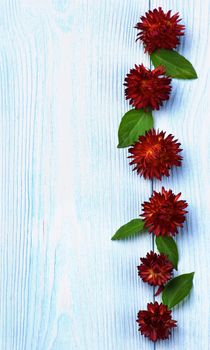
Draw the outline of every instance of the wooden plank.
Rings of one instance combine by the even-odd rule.
[[[151,195],[151,184],[132,173],[126,158],[127,151],[116,150],[118,124],[123,113],[128,110],[128,104],[124,100],[122,83],[125,75],[135,63],[149,64],[148,58],[135,40],[136,32],[133,27],[140,17],[148,8],[148,0],[120,0],[102,1],[92,0],[62,1],[13,0],[4,3],[1,8],[0,47],[1,73],[0,105],[1,125],[1,225],[0,348],[4,350],[38,349],[43,350],[68,350],[153,349],[153,345],[138,334],[135,321],[138,308],[144,308],[152,298],[152,290],[138,279],[136,268],[139,258],[151,248],[151,238],[147,235],[124,242],[111,242],[110,238],[118,227],[139,214],[141,203]]]
[[[210,259],[208,251],[209,245],[209,213],[210,207],[209,196],[210,190],[209,185],[210,159],[209,130],[210,126],[209,111],[210,105],[208,93],[210,87],[209,76],[209,57],[210,53],[209,30],[210,1],[185,1],[181,2],[169,0],[159,1],[151,0],[151,9],[161,5],[166,10],[179,11],[186,28],[186,34],[180,45],[179,52],[191,61],[197,70],[199,79],[194,81],[173,80],[173,90],[171,98],[159,112],[155,113],[156,127],[173,134],[182,142],[184,160],[182,168],[173,171],[171,177],[163,181],[164,187],[173,189],[175,193],[182,192],[182,197],[189,202],[189,212],[186,225],[177,237],[177,241],[180,254],[179,273],[195,271],[194,289],[189,299],[174,310],[174,317],[178,322],[178,329],[174,331],[172,339],[168,341],[157,344],[156,349],[161,350],[170,348],[174,350],[183,349],[195,350],[200,349],[210,349],[209,328],[209,311],[210,307],[209,294],[208,268],[210,264]],[[161,189],[162,183],[156,181],[155,190]]]

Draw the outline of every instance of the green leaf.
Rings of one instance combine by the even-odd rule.
[[[193,285],[193,281],[194,273],[193,271],[192,273],[184,274],[177,277],[171,280],[165,287],[162,294],[162,302],[170,308],[172,308],[179,303],[188,295],[189,295],[191,289]]]
[[[138,109],[132,109],[125,114],[122,119],[119,127],[118,136],[119,141],[118,148],[122,148],[127,147],[131,145],[137,141],[140,135],[144,135],[146,131],[152,128],[153,128],[154,123],[152,113],[151,111],[146,112],[142,109],[136,110]]]
[[[139,233],[144,231],[144,224],[143,220],[139,219],[134,219],[132,220],[126,224],[120,227],[112,238],[112,240],[117,240],[124,239],[130,236],[132,236]]]
[[[161,236],[157,236],[156,238],[156,242],[157,248],[159,252],[164,254],[168,256],[168,258],[172,263],[175,269],[177,270],[178,260],[179,259],[177,246],[176,243],[172,237],[170,237],[164,236],[166,237]]]
[[[177,52],[172,50],[171,50],[159,49],[161,50],[156,50],[151,54],[151,58],[152,62],[155,67],[162,65],[166,68],[166,74],[174,78],[183,79],[195,79],[197,78],[197,74],[191,63]]]

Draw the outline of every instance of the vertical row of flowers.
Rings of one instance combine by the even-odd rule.
[[[123,117],[120,124],[118,133],[119,141],[118,148],[128,147],[130,162],[137,174],[147,179],[156,179],[161,180],[163,176],[169,177],[171,168],[182,164],[181,145],[174,136],[163,131],[155,130],[152,110],[159,110],[165,100],[169,99],[171,91],[171,79],[196,79],[197,75],[191,63],[174,50],[180,42],[180,36],[184,35],[185,26],[179,23],[181,20],[178,13],[172,15],[170,10],[166,14],[160,7],[146,13],[135,27],[138,31],[137,40],[141,40],[144,45],[145,53],[149,53],[154,69],[147,69],[143,64],[137,65],[125,76],[125,97],[134,108],[127,112]],[[154,235],[158,254],[153,251],[148,252],[145,257],[140,258],[140,264],[137,268],[139,277],[146,283],[156,288],[155,296],[162,294],[162,303],[153,302],[147,303],[147,308],[138,312],[137,321],[141,334],[153,341],[167,339],[171,333],[172,328],[177,327],[177,321],[172,319],[172,308],[180,302],[189,294],[193,284],[194,272],[180,275],[174,277],[174,269],[178,271],[178,249],[174,237],[185,221],[188,203],[180,198],[182,193],[174,194],[172,190],[162,187],[160,192],[153,191],[150,198],[142,204],[142,212],[139,218],[134,219],[121,227],[111,239],[118,240],[146,231]]]

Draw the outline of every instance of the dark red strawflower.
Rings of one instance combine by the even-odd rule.
[[[177,327],[177,321],[172,319],[172,311],[168,309],[168,307],[161,303],[156,302],[154,303],[147,303],[147,310],[142,310],[138,312],[137,322],[139,325],[139,330],[141,334],[153,341],[168,339],[171,333],[171,328]]]
[[[173,272],[173,266],[171,262],[169,260],[166,255],[162,254],[156,254],[155,252],[151,251],[151,252],[147,254],[145,258],[140,258],[141,264],[140,266],[137,266],[138,272],[138,274],[144,282],[146,282],[152,286],[162,286],[168,281],[172,278]]]
[[[172,49],[176,48],[180,41],[179,37],[184,35],[185,26],[180,24],[181,19],[179,19],[179,12],[171,16],[171,10],[166,13],[165,14],[160,6],[159,8],[152,11],[147,12],[145,15],[140,18],[142,20],[134,27],[140,30],[137,36],[137,40],[142,40],[145,48],[145,52],[149,52],[150,55],[154,50],[163,48],[164,49]]]
[[[154,110],[158,110],[161,105],[162,107],[163,101],[168,100],[171,90],[171,80],[168,76],[164,76],[165,72],[165,68],[161,66],[158,67],[153,70],[146,69],[143,64],[141,65],[135,65],[135,68],[130,70],[130,73],[127,74],[124,85],[126,86],[125,90],[125,94],[126,98],[130,100],[130,104],[137,109],[146,109],[151,108]]]
[[[139,141],[135,143],[133,147],[128,150],[133,155],[128,158],[134,158],[130,164],[135,166],[133,170],[137,170],[137,173],[144,177],[149,179],[156,178],[161,180],[162,176],[169,176],[169,170],[174,166],[181,166],[182,157],[178,154],[183,150],[180,147],[181,144],[177,142],[171,134],[165,137],[165,132],[161,131],[161,132],[156,131],[153,129],[146,132],[145,136],[140,136]]]
[[[143,214],[139,215],[143,217],[145,227],[148,228],[149,232],[153,233],[157,236],[173,236],[178,232],[178,228],[183,226],[185,219],[185,215],[187,212],[185,209],[188,205],[185,200],[179,200],[181,193],[176,195],[170,190],[166,191],[162,186],[162,191],[158,194],[155,190],[152,196],[149,200],[149,202],[145,202],[142,204],[143,210]]]

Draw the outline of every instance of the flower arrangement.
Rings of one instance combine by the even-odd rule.
[[[175,50],[180,42],[180,37],[184,35],[185,26],[180,23],[179,12],[172,15],[171,10],[165,13],[160,6],[159,9],[149,10],[134,27],[138,30],[137,39],[143,42],[145,53],[149,53],[154,69],[147,69],[143,64],[135,65],[125,77],[125,97],[133,108],[124,115],[120,124],[118,134],[119,141],[118,148],[128,147],[130,164],[138,175],[150,180],[156,179],[161,180],[164,176],[169,177],[171,168],[182,166],[181,145],[173,135],[154,129],[153,110],[159,110],[163,103],[169,99],[171,91],[171,82],[172,78],[181,79],[197,79],[197,73],[189,61]],[[190,292],[193,285],[194,272],[184,274],[174,277],[174,270],[178,270],[178,247],[173,237],[178,233],[179,228],[183,227],[186,218],[188,203],[180,198],[182,193],[174,194],[172,190],[162,187],[160,192],[154,191],[149,199],[142,204],[142,212],[138,218],[132,220],[118,229],[111,240],[120,240],[146,231],[154,236],[159,254],[153,251],[148,252],[145,257],[140,258],[140,264],[137,268],[138,274],[142,281],[156,289],[155,296],[162,294],[162,303],[156,301],[148,303],[146,310],[139,310],[137,317],[137,321],[140,333],[154,342],[169,338],[172,329],[177,327],[177,321],[172,319],[172,308],[183,300]]]

